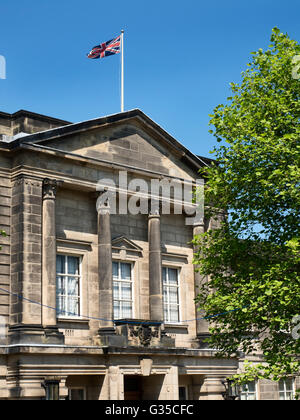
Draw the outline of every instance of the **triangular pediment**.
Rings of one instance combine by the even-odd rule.
[[[142,248],[139,246],[134,242],[122,235],[122,236],[117,237],[112,240],[112,247],[116,249],[123,249],[129,251],[131,251],[142,252]]]
[[[19,142],[45,146],[58,151],[86,158],[96,162],[109,162],[124,168],[141,170],[149,173],[190,180],[197,178],[199,168],[204,165],[199,158],[193,154],[153,121],[139,110],[135,110],[111,116],[69,125],[28,136]]]

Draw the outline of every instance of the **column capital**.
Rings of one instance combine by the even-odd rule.
[[[56,197],[58,182],[54,179],[45,178],[43,181],[43,199],[55,199]]]
[[[161,215],[159,211],[152,211],[154,212],[149,212],[148,216],[149,220],[151,218],[160,218]]]
[[[200,227],[204,227],[205,223],[205,221],[203,217],[199,218],[201,217],[195,217],[192,225],[194,229],[195,228]]]
[[[150,200],[149,201],[149,212],[148,216],[149,218],[154,217],[160,217],[162,213],[162,202],[157,200],[154,201]]]
[[[110,197],[108,192],[107,189],[106,190],[97,192],[95,194],[96,199],[97,197],[96,207],[98,214],[110,214],[111,209],[110,202]]]

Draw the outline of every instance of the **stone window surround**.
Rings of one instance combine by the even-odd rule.
[[[57,254],[61,254],[79,257],[81,258],[81,273],[80,296],[80,317],[64,316],[58,317],[58,322],[89,322],[82,315],[88,313],[87,309],[87,298],[88,294],[87,290],[88,254],[92,247],[92,242],[71,239],[57,238]],[[140,261],[143,253],[139,250],[135,251],[130,248],[112,246],[112,261],[128,263],[132,265],[133,318],[139,318],[140,301],[139,300],[139,284],[138,280],[140,276]],[[183,304],[181,281],[181,273],[187,263],[188,255],[171,252],[162,252],[162,267],[167,267],[177,269],[179,273],[179,303],[180,319],[181,321],[183,315],[182,310]],[[187,325],[182,325],[180,320],[179,323],[166,323],[166,327],[187,329]]]
[[[80,258],[80,264],[81,280],[79,288],[80,304],[80,315],[75,317],[76,316],[61,316],[57,317],[57,322],[88,322],[88,319],[85,319],[83,315],[88,313],[88,301],[87,303],[88,292],[87,288],[88,284],[87,280],[88,270],[88,254],[91,249],[91,242],[87,242],[68,239],[57,238],[57,254],[67,255],[76,257]]]
[[[82,314],[82,278],[83,274],[82,265],[83,256],[78,254],[67,252],[61,252],[57,251],[57,256],[60,255],[64,257],[73,257],[78,259],[79,265],[79,274],[73,276],[66,272],[64,276],[62,274],[58,277],[77,277],[79,285],[78,290],[78,297],[79,303],[78,307],[79,315],[71,315],[67,313],[68,314],[61,315],[57,315],[57,319],[65,318],[70,319],[80,319]]]
[[[182,289],[181,270],[182,270],[180,266],[178,266],[167,264],[163,262],[162,264],[162,268],[173,269],[177,271],[177,282],[178,300],[177,307],[178,305],[178,313],[179,321],[177,322],[173,322],[171,321],[169,322],[165,320],[164,321],[166,325],[181,325],[182,317],[182,306],[183,308],[182,301]]]
[[[135,304],[138,300],[137,286],[138,282],[135,280],[139,278],[136,274],[137,269],[136,266],[135,261],[129,260],[118,259],[113,256],[112,261],[112,262],[128,264],[131,266],[131,279],[130,281],[131,285],[132,301],[131,299],[132,306],[131,311],[132,309],[132,314],[131,318],[133,319],[137,318],[136,306],[140,306]]]
[[[133,301],[132,312],[133,318],[139,319],[140,308],[139,291],[139,283],[138,279],[140,278],[140,263],[141,251],[135,251],[132,249],[122,247],[118,247],[112,246],[112,261],[118,262],[122,262],[126,263],[131,264],[132,268],[132,287]]]
[[[177,323],[165,323],[165,327],[167,330],[171,328],[176,335],[176,330],[188,330],[188,325],[186,324],[183,325],[181,321],[185,319],[184,307],[185,307],[184,303],[182,287],[182,279],[184,272],[184,267],[188,262],[188,256],[185,254],[181,254],[169,251],[163,251],[162,254],[162,267],[165,267],[177,269],[179,273],[179,311],[180,321]]]

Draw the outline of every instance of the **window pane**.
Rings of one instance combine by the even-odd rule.
[[[121,299],[124,300],[130,300],[132,299],[131,292],[131,283],[122,283],[121,286]]]
[[[113,263],[113,278],[118,279],[119,275],[118,274],[118,267],[119,267],[118,263],[114,262]]]
[[[73,298],[69,296],[68,299],[68,312],[70,312],[66,315],[71,316],[78,316],[79,314],[79,305],[78,298]]]
[[[285,387],[284,386],[284,382],[285,381],[281,380],[279,382],[279,389],[280,391],[284,391]]]
[[[72,296],[78,296],[79,294],[78,285],[79,287],[78,278],[69,277],[68,280],[68,294]]]
[[[177,275],[178,273],[176,269],[173,269],[169,268],[168,271],[168,279],[169,284],[172,284],[177,285],[178,281],[177,280]]]
[[[122,313],[122,318],[131,318],[132,316],[132,306],[131,302],[123,302],[121,303]]]
[[[248,388],[248,392],[255,392],[255,382],[250,382],[247,384]]]
[[[65,282],[65,278],[61,276],[58,276],[57,279],[57,294],[60,295],[65,295],[66,293]]]
[[[287,379],[286,378],[285,383],[286,387],[286,391],[293,391],[293,379],[289,379],[291,378]]]
[[[178,303],[178,290],[176,286],[176,288],[172,287],[169,287],[169,295],[170,303]]]
[[[168,311],[166,307],[164,309],[164,320],[168,322],[170,322],[168,315]]]
[[[169,303],[168,302],[168,289],[165,287],[164,286],[163,293],[163,299],[165,304]]]
[[[170,306],[170,322],[178,322],[179,320],[178,306]]]
[[[69,255],[68,260],[68,274],[79,275],[79,258],[75,257],[70,257]]]
[[[114,301],[114,318],[116,319],[120,319],[119,303],[118,301]]]
[[[163,282],[166,282],[167,280],[167,268],[163,267],[162,276],[163,274]]]
[[[114,282],[113,285],[113,291],[114,299],[116,300],[120,299],[119,292],[119,282]]]
[[[121,278],[127,280],[131,280],[131,264],[121,263]]]
[[[66,302],[64,297],[62,296],[57,296],[56,302],[57,310],[57,315],[64,316],[66,316],[66,309],[65,304]]]
[[[61,255],[57,255],[56,262],[56,273],[59,274],[64,274],[65,272],[65,256]]]

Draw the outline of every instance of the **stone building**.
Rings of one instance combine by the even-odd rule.
[[[194,234],[214,226],[187,222],[189,211],[179,213],[175,195],[169,199],[170,211],[168,215],[150,206],[147,214],[113,211],[97,189],[103,180],[114,181],[117,207],[137,198],[120,183],[120,173],[125,174],[128,182],[138,179],[149,185],[152,179],[178,182],[182,185],[194,185],[199,176],[197,170],[211,161],[193,154],[138,109],[126,112],[75,124],[26,111],[20,111],[14,114],[0,113],[0,229],[8,234],[0,238],[0,399],[69,399],[108,400],[141,399],[147,400],[222,399],[224,389],[223,380],[237,371],[240,362],[235,359],[217,359],[213,349],[207,348],[203,340],[207,335],[207,325],[196,310],[194,300],[200,278],[194,271],[192,238]],[[294,384],[287,381],[281,384],[263,383],[251,384],[242,392],[245,399],[288,398]]]

